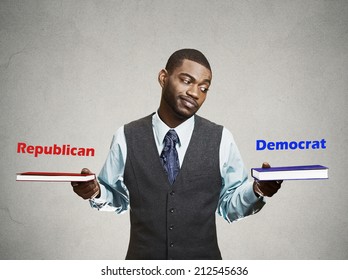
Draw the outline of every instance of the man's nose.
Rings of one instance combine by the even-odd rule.
[[[191,97],[195,99],[198,99],[199,97],[199,89],[197,85],[191,85],[187,91],[187,94]]]

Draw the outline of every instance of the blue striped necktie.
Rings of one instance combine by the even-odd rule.
[[[167,133],[164,139],[164,147],[160,156],[161,161],[164,168],[167,174],[168,178],[169,181],[171,185],[173,184],[178,173],[179,173],[180,167],[177,150],[176,149],[176,144],[179,143],[179,139],[177,133],[172,129],[167,132]]]

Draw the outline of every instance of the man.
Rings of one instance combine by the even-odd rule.
[[[174,53],[169,59],[165,68],[159,72],[158,80],[162,90],[160,105],[158,111],[142,119],[130,123],[120,128],[114,136],[107,159],[98,177],[100,184],[96,180],[85,183],[72,183],[75,192],[84,199],[89,199],[92,207],[102,210],[109,210],[120,213],[130,208],[131,231],[129,246],[126,259],[222,259],[217,242],[215,216],[215,211],[229,222],[234,221],[259,211],[264,204],[263,196],[272,196],[280,187],[281,182],[271,181],[249,182],[238,150],[231,134],[228,129],[195,115],[204,102],[212,80],[212,72],[208,61],[202,53],[193,49],[182,49]],[[89,173],[89,169],[83,169],[81,173]],[[262,167],[270,167],[265,162]]]

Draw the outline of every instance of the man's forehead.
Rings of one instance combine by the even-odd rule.
[[[184,74],[188,74],[192,76],[197,79],[200,79],[211,80],[212,76],[212,74],[210,70],[201,64],[192,60],[184,59],[181,65],[177,67],[174,71],[178,74],[182,73]]]

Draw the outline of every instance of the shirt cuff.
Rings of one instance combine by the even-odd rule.
[[[244,198],[248,203],[253,204],[260,200],[263,200],[263,197],[257,197],[253,189],[253,182],[249,182],[248,186],[244,194]]]
[[[95,198],[88,200],[90,201],[90,205],[94,208],[100,208],[105,204],[107,193],[106,195],[106,190],[104,186],[103,185],[99,183],[100,189],[100,196],[99,198]]]

